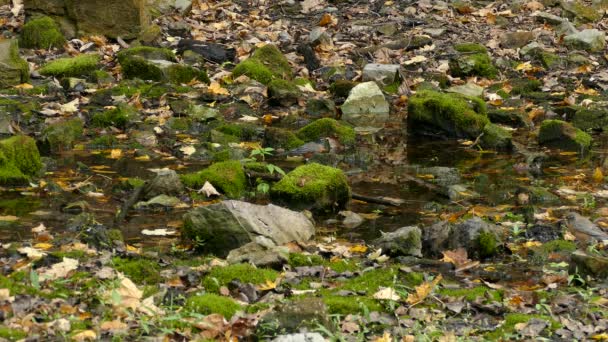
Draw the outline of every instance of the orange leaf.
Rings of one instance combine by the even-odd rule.
[[[599,183],[603,182],[604,176],[602,171],[600,167],[596,167],[596,168],[593,174],[592,178],[595,183]]]
[[[416,293],[412,293],[408,294],[407,302],[412,305],[416,304],[425,300],[432,292],[436,286],[442,279],[442,275],[440,274],[431,282],[425,282],[415,288]]]
[[[330,25],[333,21],[331,14],[327,13],[325,13],[321,18],[318,24],[318,26],[325,26]]]

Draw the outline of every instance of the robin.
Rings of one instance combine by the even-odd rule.
[[[593,240],[597,241],[601,241],[608,240],[608,234],[602,230],[587,218],[580,215],[574,212],[569,212],[571,213],[566,214],[566,225],[569,231],[580,241],[588,245]]]

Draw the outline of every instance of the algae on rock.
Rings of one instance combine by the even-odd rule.
[[[490,57],[488,56],[487,49],[483,46],[479,44],[469,43],[455,45],[454,48],[459,54],[449,60],[449,65],[452,75],[458,77],[475,76],[479,76],[491,78],[496,78],[498,71],[494,66]]]
[[[339,169],[314,163],[299,166],[285,176],[271,188],[271,197],[278,202],[285,203],[289,206],[294,208],[326,210],[334,210],[342,208],[346,205],[350,198],[350,188],[346,177],[343,172]]]

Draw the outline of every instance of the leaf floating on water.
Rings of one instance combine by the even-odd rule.
[[[174,235],[178,232],[172,230],[164,229],[159,229],[151,230],[145,229],[140,232],[144,235],[153,236],[165,236]]]

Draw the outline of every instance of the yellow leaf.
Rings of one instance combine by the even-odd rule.
[[[222,87],[221,86],[218,82],[213,82],[209,85],[208,89],[211,93],[219,95],[228,95],[230,94],[228,90]]]
[[[524,243],[524,246],[528,248],[537,247],[542,246],[542,243],[538,241],[528,241]]]
[[[580,86],[575,89],[575,92],[581,94],[594,96],[598,94],[599,93],[595,90],[591,88],[587,88],[585,87],[581,84]]]
[[[416,293],[412,293],[408,294],[407,302],[412,305],[416,304],[423,301],[430,295],[435,287],[442,279],[442,275],[440,274],[431,282],[425,282],[415,288]]]
[[[367,246],[363,245],[357,245],[349,247],[349,251],[352,253],[365,253],[367,250],[368,249]]]
[[[533,68],[531,64],[532,63],[528,61],[520,64],[516,66],[515,70],[518,71],[528,71],[532,69]]]
[[[0,221],[9,221],[7,222],[17,221],[18,219],[18,217],[11,215],[6,215],[4,216],[0,216]]]
[[[604,176],[602,171],[600,167],[596,167],[596,168],[593,174],[592,178],[595,183],[599,183],[603,182]]]
[[[389,332],[385,332],[382,337],[380,337],[374,340],[374,342],[392,342],[392,337],[390,333]]]
[[[120,159],[122,156],[122,150],[120,149],[112,149],[110,153],[110,158],[113,159]]]
[[[22,83],[24,84],[21,84],[14,86],[14,88],[19,89],[32,89],[34,88],[33,85],[26,83]]]
[[[97,334],[92,330],[86,330],[72,336],[71,339],[75,341],[90,341],[97,340]]]
[[[134,253],[140,254],[138,253],[140,253],[140,249],[131,245],[127,245],[126,247],[127,251]]]
[[[600,333],[602,334],[597,334],[590,337],[594,340],[603,341],[604,341],[608,340],[608,334],[606,333]]]
[[[274,282],[267,279],[265,283],[258,286],[257,287],[258,290],[263,291],[267,291],[275,289],[277,286],[277,284],[278,280]]]
[[[53,245],[48,243],[38,243],[33,246],[36,248],[42,250],[48,250],[53,247]]]

